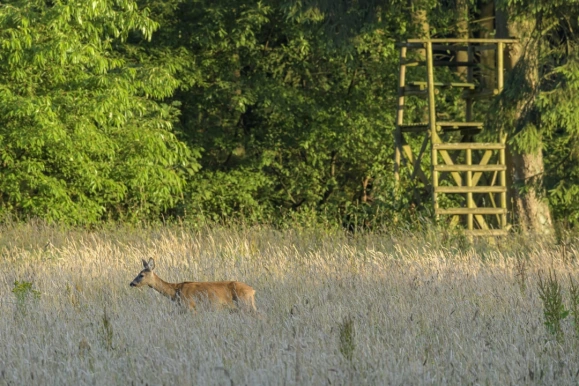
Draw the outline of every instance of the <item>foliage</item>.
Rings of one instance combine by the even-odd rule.
[[[579,287],[575,281],[573,280],[571,275],[569,274],[570,289],[569,289],[571,301],[570,312],[573,317],[573,323],[576,337],[579,338]]]
[[[578,161],[579,153],[579,114],[576,108],[579,88],[579,69],[577,51],[579,41],[568,41],[568,49],[572,49],[567,53],[560,52],[558,60],[561,64],[551,70],[548,80],[551,85],[548,91],[541,95],[542,119],[546,134],[546,166],[547,170],[546,181],[550,189],[549,194],[549,200],[557,218],[564,219],[568,224],[575,225],[579,224],[579,207],[576,198],[579,193],[579,165]]]
[[[13,287],[12,292],[15,295],[17,308],[21,315],[25,315],[26,311],[27,304],[30,299],[38,300],[41,294],[39,290],[34,290],[31,282],[24,281],[20,281],[16,280]]]
[[[352,362],[355,349],[356,346],[355,341],[355,336],[354,319],[350,316],[348,316],[340,323],[339,328],[339,348],[342,355],[350,362]]]
[[[153,220],[170,216],[217,221],[239,217],[255,222],[271,222],[294,217],[341,225],[357,230],[415,221],[429,213],[414,205],[414,184],[395,185],[393,177],[393,133],[399,58],[395,42],[418,35],[423,27],[411,14],[424,12],[432,36],[451,36],[457,33],[458,3],[429,0],[402,1],[288,0],[265,2],[254,0],[96,0],[91,2],[11,0],[0,5],[0,216],[32,217],[72,224],[92,224],[105,220]],[[536,62],[526,61],[540,70],[540,83],[528,85],[514,73],[490,115],[498,118],[495,127],[513,123],[512,106],[523,100],[529,103],[521,125],[510,124],[512,143],[525,151],[544,149],[546,169],[544,180],[555,215],[573,224],[579,222],[579,206],[573,198],[579,193],[577,94],[579,77],[576,25],[579,1],[495,0],[498,9],[507,10],[517,20],[531,20]],[[436,101],[457,120],[463,119],[456,89],[439,93]],[[407,121],[420,120],[425,101],[410,99],[405,112]],[[477,15],[484,1],[463,0],[470,16]],[[436,73],[439,81],[457,77],[453,71]],[[409,140],[415,152],[422,144]]]
[[[579,14],[579,1],[552,0],[527,1],[501,0],[496,2],[498,7],[509,12],[512,19],[520,23],[526,23],[534,27],[527,31],[528,44],[525,48],[525,60],[511,72],[506,81],[505,92],[497,101],[501,107],[492,111],[496,118],[495,126],[509,130],[511,144],[524,152],[542,151],[545,159],[545,174],[540,176],[548,192],[548,199],[556,218],[562,219],[570,225],[579,224],[579,206],[574,198],[579,193],[578,188],[579,165],[576,161],[579,153],[579,114],[576,108],[578,102],[579,78],[578,52],[579,36],[575,31]],[[525,73],[530,68],[538,72],[538,82],[530,82]],[[524,105],[522,117],[517,119],[511,107],[518,105]]]
[[[177,84],[171,70],[151,57],[141,57],[135,53],[121,54],[114,49],[132,34],[143,40],[150,39],[158,24],[149,18],[147,10],[139,10],[134,1],[126,0],[81,2],[32,0],[4,2],[0,9],[0,128],[0,213],[12,213],[22,216],[37,216],[50,220],[74,223],[93,223],[104,218],[138,218],[161,213],[178,201],[183,190],[185,169],[195,170],[194,152],[176,137],[171,128],[178,112],[174,105],[159,103],[154,100],[171,95]]]
[[[201,161],[203,172],[191,180],[184,210],[190,215],[201,212],[220,218],[243,212],[251,218],[262,219],[296,210],[315,210],[339,219],[349,203],[366,201],[386,192],[375,191],[380,178],[390,178],[392,167],[392,131],[394,110],[386,107],[394,103],[394,90],[397,77],[398,53],[394,45],[404,20],[401,7],[381,10],[370,18],[367,10],[344,20],[347,33],[334,35],[334,18],[342,18],[324,8],[296,2],[283,2],[266,5],[257,1],[199,1],[190,3],[149,1],[143,3],[159,16],[160,27],[148,50],[167,49],[177,65],[180,86],[174,97],[181,105],[181,130],[191,143],[204,149]]]
[[[544,325],[549,333],[555,336],[558,341],[563,340],[563,331],[561,325],[561,321],[565,319],[569,314],[569,310],[567,310],[563,302],[562,289],[555,272],[554,274],[550,269],[548,278],[544,280],[539,272],[539,296],[543,304]]]

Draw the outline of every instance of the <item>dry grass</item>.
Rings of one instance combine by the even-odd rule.
[[[577,251],[571,242],[562,254],[558,248],[536,241],[511,239],[494,247],[483,243],[471,246],[460,238],[439,237],[435,232],[382,234],[348,237],[344,234],[310,230],[278,232],[267,228],[205,228],[197,231],[175,228],[133,230],[126,228],[93,232],[66,230],[31,223],[3,228],[0,239],[0,384],[89,385],[135,384],[166,385],[418,384],[578,384],[578,343],[571,317],[562,321],[563,339],[558,341],[546,331],[537,285],[537,271],[553,269],[567,290],[569,274],[578,279]],[[158,274],[168,281],[237,279],[255,287],[257,306],[267,316],[263,321],[241,313],[219,311],[184,313],[153,290],[129,288],[129,283],[141,268],[141,258],[156,257]],[[41,298],[13,294],[14,281],[31,283]]]

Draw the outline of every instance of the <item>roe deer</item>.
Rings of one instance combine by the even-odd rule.
[[[242,308],[257,312],[254,299],[255,291],[252,287],[244,283],[236,281],[206,282],[193,282],[171,283],[165,282],[154,273],[155,263],[152,258],[147,261],[142,259],[144,268],[134,280],[129,285],[133,287],[139,287],[146,285],[154,289],[163,295],[184,306],[192,309],[196,308],[196,300],[201,300],[206,299],[212,304],[216,306],[232,306],[235,304],[238,308]]]

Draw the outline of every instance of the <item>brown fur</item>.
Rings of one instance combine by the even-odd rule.
[[[178,303],[191,309],[196,309],[196,301],[202,300],[206,300],[211,304],[218,307],[232,307],[236,306],[240,308],[256,312],[255,299],[254,301],[255,290],[247,284],[236,281],[204,282],[193,282],[171,283],[166,282],[157,276],[153,271],[155,264],[152,258],[148,262],[143,259],[143,264],[144,268],[130,284],[130,286],[139,287],[146,285],[154,289],[165,296]]]

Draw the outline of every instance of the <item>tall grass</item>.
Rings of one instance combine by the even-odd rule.
[[[567,243],[564,256],[559,248],[544,241],[512,238],[491,245],[481,240],[473,245],[463,238],[432,229],[416,232],[376,233],[352,236],[342,232],[313,229],[276,230],[266,227],[205,227],[195,230],[182,227],[126,228],[86,231],[30,223],[3,227],[0,234],[0,384],[76,385],[95,384],[201,385],[442,384],[577,384],[579,344],[571,318],[561,322],[562,339],[555,339],[545,327],[543,307],[538,290],[538,272],[550,270],[560,278],[578,277],[576,243]],[[167,281],[242,280],[255,288],[257,306],[266,316],[263,320],[243,313],[223,311],[183,312],[153,290],[129,288],[129,283],[141,269],[141,258],[156,257],[157,274]],[[15,283],[32,283],[28,290],[40,292],[40,297],[17,298],[13,292]],[[521,277],[521,258],[525,258],[525,277]]]

